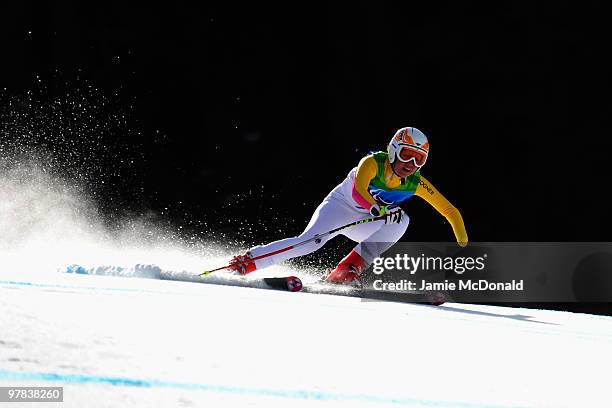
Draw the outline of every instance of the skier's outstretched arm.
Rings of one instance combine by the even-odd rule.
[[[415,194],[426,201],[448,220],[451,225],[457,241],[460,246],[466,246],[468,242],[468,238],[462,217],[458,209],[451,204],[427,179],[421,176],[420,181]]]

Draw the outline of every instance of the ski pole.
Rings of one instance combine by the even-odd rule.
[[[388,219],[390,214],[385,214],[385,215],[369,218],[362,219],[336,228],[327,232],[321,234],[317,234],[313,237],[302,242],[265,254],[260,255],[243,262],[238,262],[234,264],[231,264],[203,272],[198,276],[206,276],[211,273],[222,269],[226,269],[236,264],[243,264],[278,254],[287,251],[314,241],[320,241],[322,237],[333,234],[341,230],[349,227],[380,220]]]

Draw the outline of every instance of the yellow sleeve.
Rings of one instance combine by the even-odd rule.
[[[468,238],[462,217],[458,209],[451,204],[428,180],[421,176],[420,181],[415,194],[426,201],[448,220],[451,225],[457,241],[460,246],[466,246],[468,242]]]
[[[369,182],[376,176],[377,170],[377,165],[374,156],[370,155],[365,157],[359,162],[356,173],[354,184],[354,188],[361,197],[354,197],[359,204],[361,204],[362,200],[366,200],[370,205],[368,208],[372,205],[377,203],[375,199],[371,195],[368,190]]]

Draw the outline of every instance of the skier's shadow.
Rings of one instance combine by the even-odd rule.
[[[560,324],[548,322],[536,320],[531,320],[534,318],[531,316],[518,314],[510,315],[500,314],[488,312],[472,310],[468,309],[464,309],[452,306],[447,306],[442,305],[438,306],[435,306],[435,308],[439,308],[449,312],[468,314],[481,316],[496,317],[501,317],[510,319],[520,321],[550,325],[558,325]]]

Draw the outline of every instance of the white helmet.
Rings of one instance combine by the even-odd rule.
[[[429,152],[429,145],[428,140],[424,133],[413,127],[404,127],[397,131],[391,140],[388,146],[388,154],[389,162],[393,163],[396,158],[401,161],[406,162],[413,160],[415,164],[419,167],[424,165]]]

